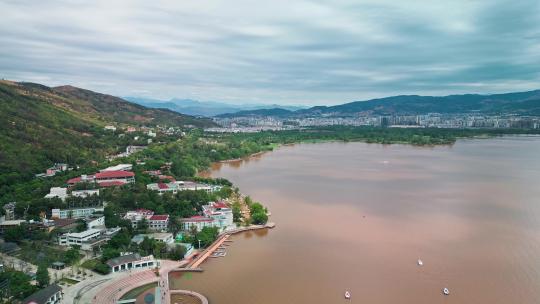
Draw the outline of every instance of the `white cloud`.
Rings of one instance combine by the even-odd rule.
[[[120,96],[137,94],[159,98],[184,97],[235,102],[256,101],[279,103],[337,103],[396,94],[439,94],[473,92],[485,93],[529,89],[536,89],[540,79],[538,44],[540,17],[539,3],[533,0],[516,2],[458,0],[443,4],[439,1],[355,1],[349,0],[299,1],[210,0],[188,1],[22,1],[0,1],[0,69],[3,78],[39,82],[49,85],[71,84]]]

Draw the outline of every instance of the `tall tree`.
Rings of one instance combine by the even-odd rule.
[[[38,268],[36,274],[36,279],[38,283],[38,286],[42,288],[48,286],[50,281],[50,279],[47,267],[45,263],[42,263],[38,265]]]

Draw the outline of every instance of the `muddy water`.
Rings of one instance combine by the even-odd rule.
[[[249,160],[215,165],[211,175],[230,179],[245,193],[267,205],[272,212],[271,221],[278,223],[274,230],[245,233],[234,237],[226,257],[211,259],[202,265],[206,272],[174,277],[172,287],[199,291],[207,296],[212,304],[345,303],[540,303],[540,137],[507,137],[497,139],[463,140],[450,147],[421,148],[402,145],[388,146],[358,143],[304,144],[282,148]],[[344,299],[344,290],[350,290],[353,298],[349,301]],[[445,297],[440,290],[448,286],[451,294]],[[423,259],[424,267],[417,266],[417,259]]]

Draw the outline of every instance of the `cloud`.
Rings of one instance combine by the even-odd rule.
[[[486,1],[458,0],[443,4],[436,1],[275,0],[271,1],[238,0],[160,1],[4,1],[0,2],[0,70],[3,78],[39,82],[50,85],[70,84],[119,96],[136,95],[158,98],[193,98],[208,100],[303,104],[332,104],[398,94],[492,93],[540,88],[540,3],[534,0],[514,1]]]

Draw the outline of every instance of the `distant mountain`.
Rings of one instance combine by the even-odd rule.
[[[360,114],[385,115],[415,115],[431,113],[451,114],[456,113],[471,113],[475,112],[487,114],[507,114],[530,115],[540,115],[540,90],[534,91],[486,95],[473,94],[440,96],[403,95],[362,101],[357,101],[335,106],[320,106],[294,111],[287,113],[283,111],[275,112],[273,108],[266,111],[243,111],[232,114],[226,117],[245,116],[315,116],[319,115],[334,116],[344,116]]]
[[[116,152],[118,148],[127,145],[127,139],[122,139],[110,132],[105,132],[103,127],[110,124],[119,125],[147,125],[166,124],[172,126],[194,125],[199,127],[214,126],[212,121],[184,115],[168,110],[150,109],[115,97],[69,86],[65,86],[53,88],[33,83],[19,83],[0,80],[0,196],[3,192],[5,187],[18,181],[31,179],[33,175],[56,162],[65,162],[71,165],[87,163],[96,160],[103,159],[105,155]]]
[[[172,99],[168,101],[135,97],[123,97],[127,100],[152,108],[164,108],[190,115],[211,117],[223,114],[236,112],[270,108],[280,108],[293,111],[305,108],[304,107],[298,106],[252,104],[236,105],[212,101],[200,101],[189,99]]]
[[[234,113],[229,113],[218,115],[215,117],[226,118],[242,116],[274,116],[279,117],[284,116],[288,116],[294,113],[294,112],[286,109],[278,108],[271,108],[269,109],[263,109],[251,110],[241,111]]]

